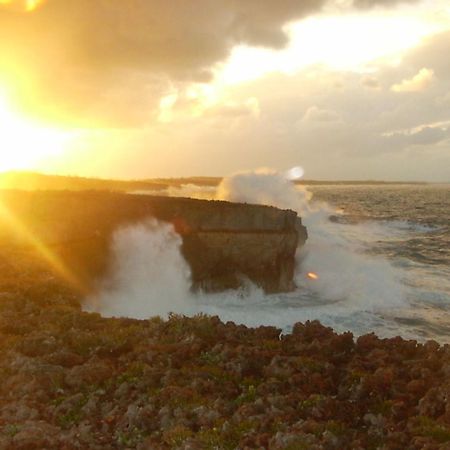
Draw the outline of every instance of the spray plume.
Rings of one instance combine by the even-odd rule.
[[[107,316],[122,316],[145,318],[156,315],[166,316],[169,312],[191,315],[201,312],[220,316],[223,321],[231,320],[251,326],[276,325],[287,331],[297,321],[317,319],[338,329],[351,329],[356,333],[366,331],[376,326],[367,319],[370,312],[400,307],[404,304],[402,287],[395,270],[386,259],[366,255],[367,235],[366,225],[345,225],[329,220],[329,216],[339,214],[330,206],[312,201],[312,194],[305,188],[294,185],[284,174],[268,170],[261,170],[254,172],[241,173],[225,178],[217,189],[216,199],[276,206],[297,211],[308,229],[309,238],[305,246],[298,251],[296,277],[297,291],[287,295],[265,295],[258,287],[250,285],[240,291],[228,291],[220,294],[190,293],[190,270],[180,252],[181,240],[170,225],[152,221],[120,230],[115,235],[113,243],[114,265],[98,296],[87,300],[86,309],[98,311]]]

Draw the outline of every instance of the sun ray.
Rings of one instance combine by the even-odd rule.
[[[83,284],[57,255],[44,243],[39,239],[14,215],[13,215],[0,199],[0,221],[1,225],[6,227],[7,231],[24,243],[24,245],[36,251],[39,256],[60,276],[71,285],[81,292],[85,292],[86,290]]]

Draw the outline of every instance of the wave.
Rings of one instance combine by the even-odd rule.
[[[240,174],[224,179],[215,197],[226,200],[271,205],[295,210],[301,215],[309,233],[307,244],[298,251],[295,280],[299,288],[294,293],[279,295],[265,295],[262,290],[250,284],[241,290],[216,294],[194,293],[190,292],[190,271],[180,252],[181,239],[169,224],[159,223],[153,220],[119,230],[115,233],[112,245],[114,263],[110,273],[102,283],[97,295],[86,300],[85,309],[98,312],[106,316],[127,316],[141,319],[156,315],[165,316],[172,312],[191,316],[200,312],[217,315],[224,321],[230,320],[251,326],[274,325],[288,332],[294,322],[317,319],[338,329],[350,329],[356,332],[363,332],[382,327],[377,316],[371,313],[393,311],[406,305],[405,294],[398,270],[385,258],[367,255],[368,238],[373,235],[372,225],[360,224],[344,224],[329,220],[330,215],[340,214],[332,206],[314,201],[311,194],[304,188],[298,188],[281,174],[267,171]],[[308,272],[315,272],[319,277],[314,280],[308,278]]]

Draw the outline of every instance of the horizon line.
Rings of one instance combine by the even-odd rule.
[[[191,180],[217,180],[218,183],[229,175],[217,176],[200,175],[182,176],[152,177],[148,178],[108,178],[100,176],[93,176],[74,174],[64,174],[48,173],[30,170],[8,170],[0,173],[0,177],[16,175],[29,176],[35,176],[79,179],[121,182],[153,182]],[[418,184],[450,184],[450,180],[444,181],[408,180],[392,180],[370,179],[301,179],[292,181],[296,184]]]

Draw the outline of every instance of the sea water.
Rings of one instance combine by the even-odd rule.
[[[295,280],[298,288],[292,293],[267,295],[250,283],[242,289],[216,294],[190,293],[190,271],[181,254],[181,239],[170,226],[152,220],[117,231],[112,244],[115,262],[98,296],[86,300],[86,309],[99,311],[106,316],[125,316],[143,319],[156,315],[165,316],[170,312],[188,315],[202,313],[219,316],[223,321],[231,321],[249,326],[272,325],[279,327],[283,333],[289,333],[294,323],[316,319],[340,332],[350,330],[356,335],[373,332],[382,337],[400,336],[416,340],[434,339],[441,343],[450,342],[450,185],[349,185],[341,184],[304,187],[296,186],[275,173],[231,177],[217,192],[195,186],[196,195],[265,204],[297,210],[308,229],[309,237],[306,245],[298,251]],[[190,195],[185,188],[170,191],[171,195]],[[317,275],[316,280],[307,276],[311,271]]]

